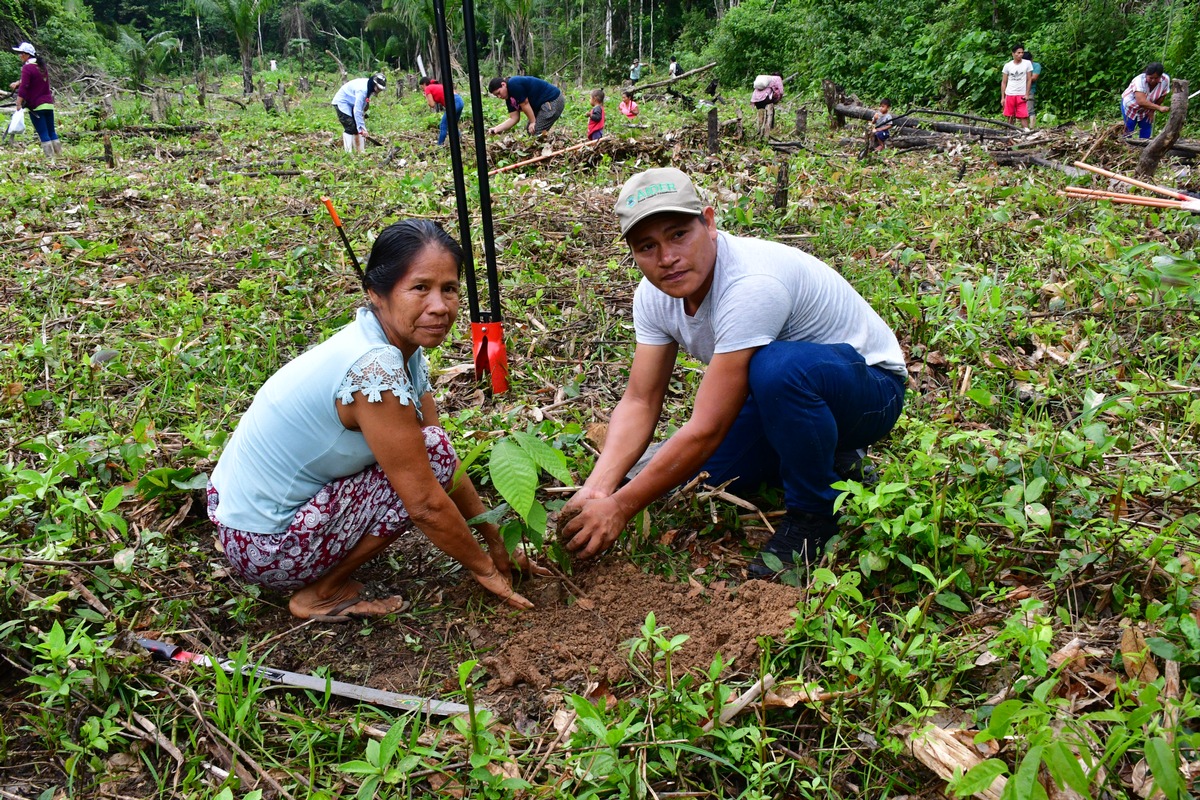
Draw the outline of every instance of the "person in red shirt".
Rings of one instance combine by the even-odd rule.
[[[445,110],[439,127],[438,146],[442,145],[448,137],[449,110],[445,101],[445,91],[443,85],[429,77],[422,77],[420,83],[423,88],[428,105],[435,110],[441,106]],[[457,125],[464,107],[464,100],[458,93],[454,93],[454,124]]]
[[[605,94],[602,88],[592,91],[590,98],[592,106],[588,116],[588,141],[602,138],[604,134],[605,114],[604,106]]]
[[[39,137],[44,154],[51,157],[62,153],[62,146],[56,131],[54,113],[54,100],[50,88],[45,64],[38,59],[33,45],[28,42],[22,42],[12,49],[22,61],[20,79],[10,85],[17,95],[16,106],[18,110],[24,108],[28,109],[30,119]]]

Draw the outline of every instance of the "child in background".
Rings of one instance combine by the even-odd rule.
[[[883,150],[890,133],[889,132],[893,124],[893,117],[890,113],[891,102],[888,98],[881,102],[879,110],[872,117],[874,150],[877,152]]]
[[[627,90],[623,92],[622,100],[619,104],[619,111],[632,121],[638,114],[638,106],[633,97],[632,90]]]
[[[590,98],[592,107],[588,117],[587,140],[596,140],[601,138],[604,134],[605,112],[603,107],[605,96],[603,89],[597,89],[591,92]]]

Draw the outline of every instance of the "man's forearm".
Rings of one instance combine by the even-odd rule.
[[[622,402],[617,405],[611,419],[603,451],[584,486],[609,494],[615,491],[620,482],[646,449],[651,440],[660,412],[639,404],[629,404]]]
[[[720,438],[703,434],[697,436],[685,425],[674,436],[667,440],[642,472],[612,496],[629,518],[676,487],[691,479],[718,448],[720,444]]]

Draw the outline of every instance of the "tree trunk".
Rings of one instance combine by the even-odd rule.
[[[205,55],[204,44],[201,32],[201,23],[198,11],[195,16],[198,43],[200,51],[201,65],[203,67],[205,60]]]
[[[613,54],[614,43],[613,40],[613,9],[612,0],[606,0],[605,31],[605,55],[606,59],[611,58]]]
[[[1168,121],[1161,132],[1148,144],[1140,156],[1134,176],[1144,180],[1151,180],[1162,157],[1169,151],[1179,138],[1187,114],[1189,82],[1183,79],[1175,79],[1172,86],[1172,96]]]
[[[643,27],[644,5],[644,0],[639,0],[638,23],[638,32],[637,55],[639,62],[640,63],[643,58]]]
[[[252,62],[252,49],[253,43],[250,39],[242,43],[241,49],[241,53],[243,84],[243,91],[245,95],[250,95],[254,93]]]
[[[718,127],[718,110],[714,107],[708,112],[708,138],[707,145],[709,154],[716,154],[719,150]]]

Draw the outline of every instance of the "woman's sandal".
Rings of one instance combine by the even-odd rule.
[[[411,607],[411,603],[399,595],[394,595],[388,600],[400,600],[400,605],[396,608],[382,614],[371,614],[359,612],[345,613],[347,609],[365,601],[365,598],[359,597],[344,601],[333,608],[329,614],[315,614],[309,617],[307,621],[312,621],[326,623],[343,623],[355,620],[374,619],[391,614],[402,613]]]

